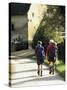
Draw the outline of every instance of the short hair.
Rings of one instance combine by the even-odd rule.
[[[37,43],[42,45],[42,41],[37,41],[39,42]]]

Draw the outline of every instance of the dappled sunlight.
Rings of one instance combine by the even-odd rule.
[[[14,62],[14,67],[12,68],[13,70],[11,73],[11,77],[12,87],[17,87],[15,86],[19,87],[20,85],[25,86],[30,86],[30,83],[32,83],[32,86],[35,86],[35,84],[38,85],[50,85],[53,84],[51,85],[56,84],[58,83],[59,84],[64,84],[64,82],[63,78],[59,76],[56,72],[55,72],[54,76],[52,73],[50,76],[49,72],[49,68],[45,65],[43,65],[43,76],[42,77],[37,75],[37,65],[35,60],[29,59],[18,59],[16,60],[12,60],[13,64]]]
[[[65,82],[65,49],[65,8],[66,7],[62,6],[39,4],[29,4],[28,8],[27,6],[27,11],[23,14],[25,15],[17,16],[11,16],[11,24],[15,25],[14,26],[13,29],[11,26],[11,43],[9,61],[9,82],[11,83],[12,87],[29,86],[51,85],[60,84],[64,84]],[[51,65],[49,66],[48,58],[46,52],[47,52],[47,48],[48,44],[51,39],[54,40],[58,48],[57,53],[57,59],[53,66],[52,65],[53,63],[49,64]],[[39,58],[37,59],[36,55],[36,51],[35,48],[37,44],[38,41],[42,41],[42,45],[44,46],[44,50],[46,55],[43,56],[45,56],[43,65],[41,67],[39,72],[38,68],[37,61]],[[49,67],[55,69],[55,73],[51,73],[50,74]],[[21,11],[18,8],[19,12]],[[63,9],[63,13],[62,11]],[[51,54],[50,56],[52,56]],[[50,60],[52,60],[51,58]],[[53,67],[50,67],[51,66]]]

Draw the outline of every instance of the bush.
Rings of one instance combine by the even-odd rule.
[[[62,60],[65,64],[65,39],[64,41],[58,44],[58,59]]]
[[[38,41],[42,41],[43,44],[42,44],[44,47],[45,49],[47,47],[49,40],[49,38],[48,37],[44,35],[44,30],[42,29],[43,30],[39,29],[38,29],[33,39],[32,44],[32,48],[35,48],[36,44],[37,46]]]

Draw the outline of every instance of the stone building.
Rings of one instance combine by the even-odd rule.
[[[34,36],[43,18],[47,10],[47,6],[43,4],[30,4],[16,3],[11,3],[11,43],[15,42],[16,43],[17,43],[16,39],[18,39],[20,37],[21,38],[23,42],[27,42],[30,48],[30,45],[32,42]],[[11,46],[11,50],[14,51],[15,51],[15,48],[12,44]]]
[[[31,43],[36,32],[45,14],[47,10],[47,6],[43,4],[31,4],[31,5],[28,12],[28,35],[29,47]]]
[[[22,45],[22,48],[19,48],[22,49],[25,45],[25,41],[27,45],[28,41],[28,20],[27,13],[30,6],[30,4],[14,3],[10,3],[10,8],[11,14],[10,12],[11,16],[10,14],[11,20],[11,51],[15,51],[16,49],[16,45],[14,45],[18,43],[18,39],[21,39],[22,43],[22,44],[24,44],[24,45],[24,46]],[[19,46],[17,46],[19,47],[21,46]],[[14,43],[14,44],[13,45],[13,43]],[[27,47],[26,46],[26,48],[27,48]]]

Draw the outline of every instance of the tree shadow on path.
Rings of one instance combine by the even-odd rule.
[[[39,77],[33,79],[27,80],[22,81],[11,84],[13,85],[17,85],[26,83],[33,82],[33,84],[36,80],[36,82],[39,81],[46,81],[44,82],[51,81],[58,80],[63,81],[58,75],[54,75],[56,76],[52,76],[42,77],[39,78]],[[34,75],[33,77],[35,77]]]

